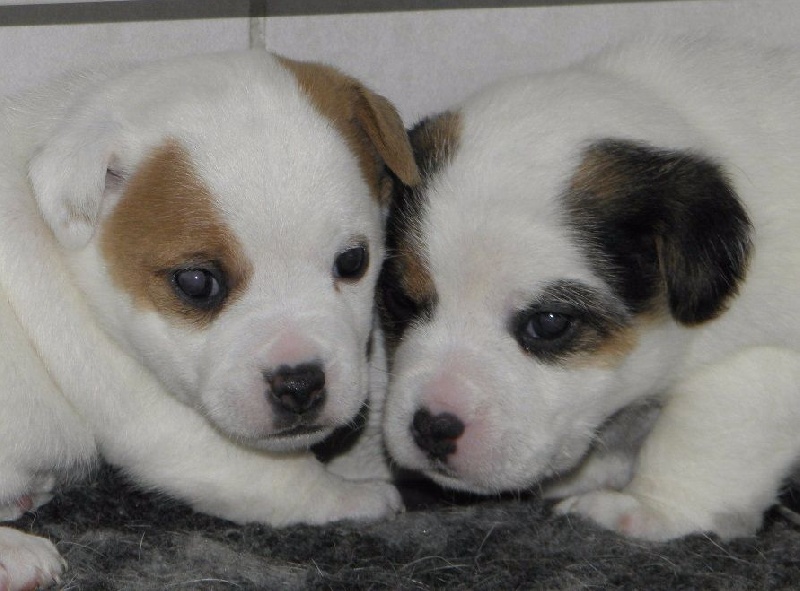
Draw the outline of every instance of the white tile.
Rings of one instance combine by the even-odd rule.
[[[502,77],[562,65],[598,48],[608,42],[636,35],[691,33],[737,36],[777,43],[797,43],[800,26],[800,3],[795,0],[708,0],[704,1],[651,2],[496,9],[454,10],[296,17],[267,17],[263,27],[267,46],[292,57],[325,61],[357,75],[395,102],[406,120],[410,122],[425,114],[445,108],[483,84]]]
[[[0,94],[13,93],[40,83],[61,72],[129,60],[149,60],[194,53],[247,48],[249,39],[249,18],[221,18],[212,19],[147,21],[112,23],[29,26],[0,26]]]

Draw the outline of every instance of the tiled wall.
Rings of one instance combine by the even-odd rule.
[[[685,0],[657,2],[581,2],[446,0],[424,2],[420,0],[203,0],[181,1],[142,0],[54,5],[0,6],[0,93],[17,92],[64,70],[129,59],[139,60],[197,52],[244,48],[262,45],[294,57],[328,61],[356,75],[396,102],[407,122],[453,103],[480,85],[500,77],[563,64],[612,41],[636,35],[695,33],[763,39],[771,43],[800,44],[800,2],[796,0]],[[475,9],[418,10],[422,7],[448,8],[467,6]]]

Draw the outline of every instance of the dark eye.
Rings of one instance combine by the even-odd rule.
[[[338,254],[335,259],[334,264],[334,277],[349,280],[358,280],[364,275],[368,267],[369,259],[367,247],[363,245],[360,245],[350,248]]]
[[[411,320],[419,314],[419,308],[414,301],[409,298],[397,285],[383,284],[381,288],[381,295],[382,307],[393,322],[400,324],[405,324]]]
[[[533,312],[528,318],[525,327],[525,333],[527,337],[531,339],[553,340],[565,335],[572,325],[572,318],[564,314],[547,311]]]
[[[226,295],[221,273],[217,269],[199,268],[190,268],[175,271],[172,276],[172,281],[175,291],[184,301],[197,308],[209,309],[217,307],[223,300]]]
[[[549,310],[534,309],[520,312],[512,321],[511,329],[514,337],[522,348],[529,353],[545,358],[569,348],[577,326],[577,321],[575,317],[566,313]]]

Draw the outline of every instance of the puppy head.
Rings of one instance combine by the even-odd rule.
[[[103,325],[127,353],[140,359],[174,395],[200,410],[222,431],[244,442],[277,450],[307,446],[353,418],[366,399],[374,287],[383,253],[382,221],[390,182],[387,168],[405,182],[415,183],[417,172],[402,123],[390,103],[334,70],[255,52],[198,57],[145,67],[120,77],[80,98],[31,162],[30,176],[41,211],[64,248],[73,273]]]
[[[750,246],[748,218],[719,165],[683,147],[666,150],[632,138],[635,132],[674,144],[676,130],[690,134],[683,122],[651,117],[639,99],[626,102],[592,87],[599,100],[584,108],[586,90],[566,84],[558,101],[524,88],[501,89],[454,112],[421,123],[412,133],[412,144],[424,178],[420,186],[398,191],[390,214],[387,258],[380,281],[381,307],[391,355],[386,427],[388,449],[400,464],[423,472],[444,485],[482,493],[524,488],[568,470],[580,462],[604,421],[632,402],[655,395],[665,387],[679,358],[687,327],[702,325],[721,313],[744,275]]]

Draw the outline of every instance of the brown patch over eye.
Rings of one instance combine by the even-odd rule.
[[[126,184],[119,202],[104,225],[100,241],[101,251],[108,263],[108,268],[112,281],[131,296],[135,306],[156,311],[168,317],[202,327],[211,322],[227,304],[236,299],[246,286],[252,270],[236,238],[215,207],[213,197],[194,172],[186,151],[175,141],[170,141],[153,150]],[[189,279],[181,270],[204,270],[216,280],[224,290],[224,296],[212,306],[196,306],[190,298],[182,297],[176,286],[187,289]],[[209,284],[208,290],[217,289]]]

